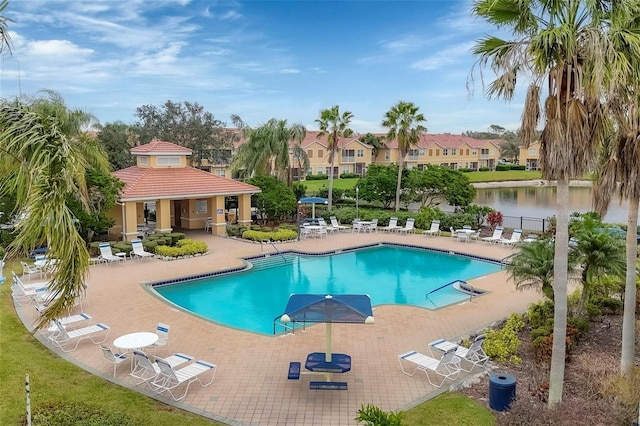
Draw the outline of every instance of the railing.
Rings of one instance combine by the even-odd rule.
[[[283,334],[290,332],[295,335],[295,329],[298,328],[299,330],[301,327],[304,332],[305,330],[305,322],[299,323],[293,320],[289,323],[285,323],[280,320],[282,314],[273,319],[273,333],[274,335],[282,333]],[[278,327],[282,328],[282,330],[279,330]]]
[[[510,228],[518,229],[522,229],[527,231],[544,232],[548,231],[550,227],[551,223],[550,219],[544,219],[538,218],[526,217],[504,216],[503,214],[503,221],[502,226]]]
[[[429,299],[429,296],[434,293],[455,283],[459,281],[460,280],[457,280],[450,282],[439,287],[433,290],[426,294],[426,299]]]
[[[286,264],[286,259],[284,255],[280,252],[273,242],[274,241],[269,241],[270,243],[278,254],[282,257],[283,260]]]

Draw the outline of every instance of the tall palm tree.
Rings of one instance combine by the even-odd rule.
[[[554,337],[550,376],[549,405],[553,406],[562,401],[566,346],[568,262],[568,221],[569,179],[583,176],[593,164],[595,146],[603,140],[608,128],[601,101],[610,75],[612,61],[608,54],[614,50],[608,31],[608,20],[617,1],[567,0],[561,2],[550,0],[475,0],[472,7],[473,14],[499,27],[510,29],[516,39],[509,42],[494,36],[487,36],[477,42],[473,50],[481,67],[489,66],[498,76],[488,87],[487,95],[512,99],[520,76],[531,80],[527,93],[522,119],[521,133],[524,147],[528,147],[533,140],[538,122],[544,116],[544,128],[540,137],[540,163],[544,179],[557,179],[557,224],[555,242],[554,271]],[[541,102],[543,85],[548,91],[546,98]]]
[[[51,256],[59,260],[49,286],[55,297],[41,316],[37,328],[44,325],[68,312],[85,290],[84,282],[89,262],[87,247],[76,227],[76,220],[66,201],[70,195],[77,197],[86,204],[87,196],[85,173],[89,166],[105,172],[109,171],[108,158],[95,139],[87,136],[84,131],[92,116],[79,110],[69,110],[60,97],[50,94],[49,98],[39,98],[25,103],[18,101],[0,100],[0,149],[3,153],[0,157],[0,196],[13,191],[17,194],[16,209],[26,215],[17,227],[17,236],[10,246],[11,253],[24,253],[45,244]]]
[[[298,167],[298,182],[300,182],[304,172],[305,176],[310,166],[310,161],[307,152],[301,147],[300,143],[294,143],[292,147],[292,153],[291,155],[294,162]]]
[[[328,204],[328,210],[332,211],[333,180],[335,155],[340,151],[339,143],[341,139],[352,136],[354,132],[348,127],[354,115],[348,111],[344,111],[341,115],[338,104],[329,109],[320,110],[320,118],[315,120],[320,129],[318,136],[319,138],[327,135],[330,168],[329,177]]]
[[[422,125],[426,120],[423,114],[418,112],[419,108],[411,102],[400,101],[387,112],[382,123],[382,126],[389,129],[386,138],[389,141],[396,139],[398,144],[398,171],[396,191],[395,210],[399,211],[400,206],[401,184],[401,180],[405,157],[411,147],[417,144],[421,135],[428,130]]]
[[[372,155],[374,162],[377,157],[380,149],[385,146],[383,137],[378,136],[371,133],[368,133],[359,139],[361,142],[368,145],[372,147]]]
[[[292,142],[300,143],[306,135],[306,129],[300,124],[287,125],[287,121],[273,118],[266,123],[255,129],[243,129],[248,141],[239,148],[233,163],[234,169],[244,168],[249,176],[256,174],[270,174],[273,166],[280,179],[284,180],[289,173],[290,166],[289,145]]]
[[[8,23],[14,21],[1,14],[5,11],[9,3],[9,0],[1,0],[0,3],[0,54],[6,50],[11,54],[11,40],[8,28]]]

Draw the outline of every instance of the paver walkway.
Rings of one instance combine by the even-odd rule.
[[[171,324],[169,346],[158,350],[158,355],[167,356],[174,352],[182,352],[219,365],[213,384],[205,389],[193,384],[186,399],[175,405],[231,425],[355,425],[354,419],[361,404],[371,403],[386,411],[410,408],[430,398],[436,390],[419,373],[412,377],[401,374],[397,355],[412,350],[427,352],[427,343],[438,338],[456,339],[479,330],[515,312],[523,312],[530,303],[540,298],[534,291],[517,292],[503,271],[472,281],[474,286],[491,292],[472,301],[434,311],[408,306],[387,305],[374,307],[375,324],[371,326],[337,324],[333,326],[333,351],[351,354],[353,361],[352,370],[339,378],[348,382],[348,391],[309,390],[309,375],[297,380],[286,380],[289,361],[304,361],[308,353],[324,350],[325,326],[317,325],[284,337],[265,336],[222,326],[181,311],[157,298],[142,283],[207,272],[242,265],[242,257],[274,251],[273,247],[209,235],[200,231],[189,237],[206,241],[212,251],[210,255],[169,262],[153,259],[110,265],[95,265],[90,268],[88,297],[83,309],[97,321],[111,326],[108,344],[121,335],[136,331],[153,331],[158,322]],[[278,245],[280,250],[294,249],[317,252],[383,241],[425,246],[501,259],[512,253],[512,249],[483,243],[459,243],[453,238],[387,234],[354,234],[346,232],[324,238]],[[86,341],[77,351],[62,356],[90,371],[124,386],[132,387],[126,366],[120,366],[116,380],[111,378],[112,366],[104,363],[100,348]],[[27,324],[36,318],[36,311],[31,307],[16,308]],[[162,402],[174,403],[161,397]]]

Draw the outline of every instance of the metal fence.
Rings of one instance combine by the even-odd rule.
[[[506,228],[523,229],[524,231],[539,232],[545,232],[549,230],[550,224],[550,219],[546,219],[538,218],[527,217],[507,216],[503,215],[503,221],[502,225]]]

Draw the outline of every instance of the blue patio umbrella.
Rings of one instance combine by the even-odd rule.
[[[318,204],[328,204],[328,199],[319,197],[302,197],[298,202],[301,204],[312,204],[312,218],[316,219],[315,218],[315,205]]]
[[[285,309],[285,313],[280,317],[283,323],[295,322],[304,323],[326,323],[326,347],[325,358],[326,362],[331,362],[332,356],[332,323],[373,324],[375,321],[373,317],[371,302],[368,295],[349,294],[337,295],[309,294],[292,294]]]

